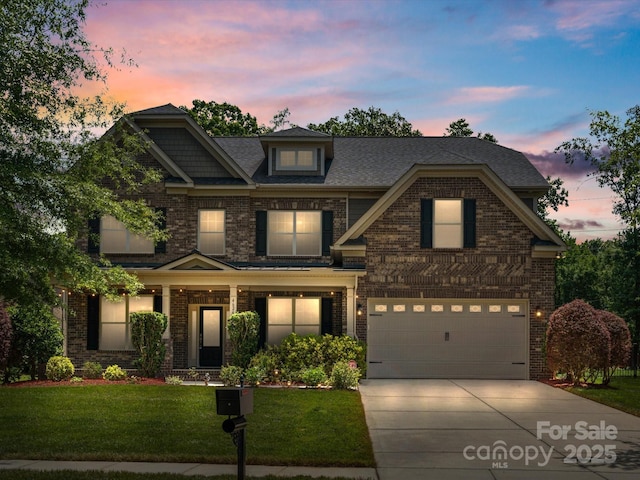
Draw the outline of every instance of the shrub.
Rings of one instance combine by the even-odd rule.
[[[165,383],[169,385],[182,385],[183,383],[182,379],[178,376],[174,376],[170,375],[165,377]]]
[[[39,365],[44,364],[52,357],[62,355],[63,336],[59,322],[53,314],[50,307],[39,305],[26,305],[9,308],[12,328],[12,338],[7,367],[16,367],[29,373],[32,379],[36,377]]]
[[[0,372],[5,369],[9,355],[11,343],[12,329],[10,318],[5,306],[4,302],[0,297]]]
[[[603,323],[609,332],[610,338],[610,356],[608,364],[603,370],[603,384],[609,384],[612,375],[616,368],[627,366],[631,353],[632,346],[631,342],[631,338],[628,326],[624,319],[610,312],[602,310],[597,310],[598,317]]]
[[[256,385],[259,383],[264,381],[267,377],[267,376],[263,368],[259,366],[251,366],[244,371],[245,379],[245,383],[248,385]]]
[[[256,369],[264,374],[263,380],[272,382],[276,382],[278,379],[278,375],[276,375],[276,370],[279,370],[281,367],[278,356],[273,348],[259,351],[251,360],[249,365],[249,369],[255,368]]]
[[[332,387],[338,389],[356,389],[361,375],[360,370],[356,367],[352,367],[346,362],[337,362],[332,369],[330,380],[329,382]]]
[[[99,362],[94,362],[88,361],[83,364],[83,377],[90,379],[97,379],[102,377],[103,367]]]
[[[610,335],[605,325],[598,317],[596,310],[582,300],[575,300],[558,308],[550,315],[546,343],[548,365],[555,372],[565,372],[570,380],[577,383],[594,379],[593,375],[602,371],[608,365],[610,353]]]
[[[140,356],[134,363],[143,376],[152,378],[157,376],[160,370],[161,365],[165,358],[166,349],[162,339],[162,336],[167,327],[168,320],[166,315],[158,312],[135,312],[130,314],[131,328],[131,334],[133,346],[138,352]]]
[[[46,375],[49,380],[58,381],[67,380],[71,378],[74,374],[75,369],[72,363],[68,357],[60,356],[53,356],[48,361],[46,365]]]
[[[232,365],[228,365],[222,367],[220,371],[220,379],[225,386],[235,386],[240,384],[243,374],[243,369],[240,367]]]
[[[244,368],[248,367],[251,359],[258,351],[260,316],[255,312],[246,311],[248,312],[238,312],[231,315],[227,323],[227,329],[232,348],[232,364],[239,367]]]
[[[124,370],[116,364],[107,367],[101,376],[106,380],[111,381],[120,381],[125,379],[127,375],[126,371]]]
[[[81,377],[73,376],[70,380],[71,383],[81,383],[85,380]]]
[[[339,362],[344,362],[355,361],[361,370],[361,372],[364,376],[366,365],[366,349],[365,344],[346,335],[334,336],[328,334],[323,336],[324,356],[324,362],[328,369],[327,373],[330,374],[333,366]]]
[[[309,387],[314,387],[318,386],[327,382],[328,378],[325,372],[324,367],[320,366],[318,367],[310,368],[303,371],[301,377],[302,381]]]

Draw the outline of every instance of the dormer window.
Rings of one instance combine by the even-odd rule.
[[[323,155],[324,155],[323,148],[319,147],[309,147],[284,146],[271,148],[270,174],[275,175],[322,175],[324,166]]]
[[[298,170],[313,171],[317,170],[317,163],[314,157],[315,149],[288,149],[282,148],[277,150],[276,159],[277,157],[276,166],[277,170]]]

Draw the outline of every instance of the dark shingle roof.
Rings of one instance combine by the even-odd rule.
[[[134,112],[130,114],[134,116],[155,115],[184,115],[187,113],[181,109],[174,106],[173,104],[169,103],[169,104],[142,110]]]
[[[327,138],[331,138],[331,136],[325,133],[310,130],[300,127],[294,127],[292,128],[283,130],[269,133],[261,136],[264,137],[284,137],[288,138],[293,137],[310,137]]]
[[[487,141],[471,137],[334,137],[334,156],[326,176],[321,183],[329,187],[390,187],[415,164],[432,165],[462,165],[487,164],[510,188],[549,188],[544,178],[522,153]],[[214,139],[246,173],[259,183],[319,183],[317,178],[312,182],[305,177],[282,178],[272,177],[267,182],[262,168],[266,156],[257,137],[215,137]]]

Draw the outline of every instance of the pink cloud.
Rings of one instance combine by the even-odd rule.
[[[445,104],[491,103],[500,102],[522,96],[530,90],[529,86],[508,86],[504,87],[494,86],[466,87],[461,88],[456,91],[446,100]]]
[[[573,40],[582,43],[593,37],[593,30],[598,27],[607,27],[616,25],[628,17],[639,18],[637,3],[626,0],[603,0],[597,1],[565,0],[560,2],[549,2],[549,9],[558,15],[555,25],[556,30]]]

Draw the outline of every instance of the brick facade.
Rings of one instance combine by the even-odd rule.
[[[255,310],[257,300],[271,296],[331,298],[331,333],[352,334],[363,340],[367,339],[367,302],[368,298],[441,299],[517,299],[529,302],[529,375],[533,380],[547,374],[544,358],[545,321],[553,308],[554,258],[536,258],[532,253],[533,230],[478,176],[452,176],[418,176],[353,242],[360,248],[360,255],[347,250],[341,256],[285,257],[256,255],[256,212],[278,210],[333,211],[332,246],[340,239],[358,219],[348,218],[349,199],[354,195],[349,186],[323,191],[317,181],[306,190],[297,185],[285,190],[282,185],[270,191],[268,184],[252,189],[232,186],[193,190],[163,183],[144,186],[136,198],[142,196],[150,206],[165,209],[168,238],[165,252],[145,255],[108,255],[112,263],[126,265],[142,279],[148,291],[165,294],[164,305],[169,307],[170,337],[167,341],[169,355],[163,370],[183,370],[192,367],[195,338],[191,338],[189,314],[198,306],[223,307],[223,321],[234,307],[238,311]],[[476,203],[476,244],[474,248],[438,249],[421,247],[421,200],[426,199],[474,199]],[[104,366],[116,363],[129,370],[133,367],[134,352],[88,350],[88,307],[86,294],[74,291],[70,298],[67,331],[67,353],[78,368],[86,361],[99,361]],[[225,251],[223,255],[198,257],[205,263],[219,261],[219,267],[214,263],[177,267],[173,270],[162,270],[163,266],[193,254],[198,245],[198,212],[201,208],[225,210]],[[380,188],[358,189],[359,198],[378,198],[384,193]],[[149,153],[139,158],[146,167],[163,168],[157,159]],[[225,337],[223,364],[230,360],[231,348]],[[87,251],[86,239],[78,247]],[[541,318],[534,315],[538,308],[542,313]]]

